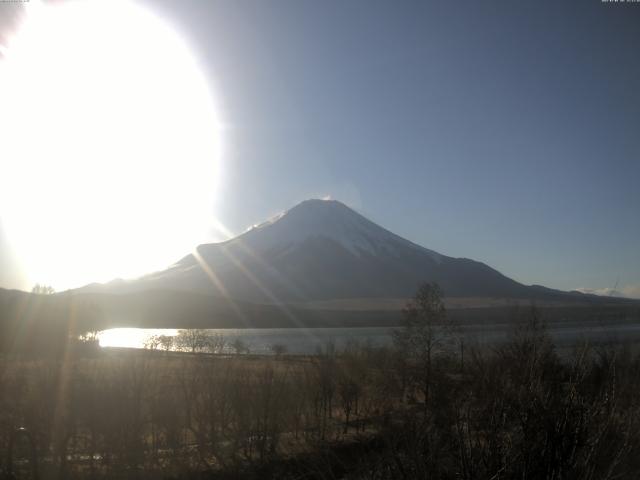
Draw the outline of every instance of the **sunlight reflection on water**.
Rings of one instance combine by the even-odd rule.
[[[154,335],[162,335],[173,336],[177,335],[178,329],[150,329],[128,328],[115,328],[99,332],[97,336],[101,347],[141,348],[144,348],[146,342]]]
[[[389,345],[391,341],[391,329],[387,327],[372,327],[368,328],[316,328],[312,329],[296,328],[244,329],[206,329],[208,335],[220,335],[224,338],[226,345],[224,351],[229,353],[233,352],[232,343],[240,339],[249,349],[250,353],[264,354],[272,352],[272,347],[276,345],[284,345],[288,353],[297,354],[308,354],[315,353],[318,348],[332,343],[337,348],[341,348],[348,343],[355,341],[361,344],[369,344],[374,346]],[[155,335],[177,336],[179,329],[153,329],[117,328],[102,331],[98,333],[98,339],[101,347],[144,348],[149,339]]]
[[[356,342],[361,345],[380,346],[391,346],[393,327],[362,327],[360,328],[275,328],[253,329],[207,329],[207,335],[224,337],[225,346],[222,353],[230,353],[234,352],[233,343],[239,340],[248,347],[251,354],[271,354],[275,345],[284,346],[287,352],[293,354],[314,354],[319,349],[331,345],[340,350],[350,343]],[[640,323],[625,323],[604,325],[594,324],[559,324],[550,326],[549,333],[557,347],[566,349],[585,341],[594,344],[640,343]],[[117,328],[98,332],[98,339],[101,347],[144,348],[150,337],[163,335],[174,337],[179,333],[178,329],[155,329]],[[460,332],[466,344],[496,345],[508,339],[512,328],[506,324],[487,324],[483,325],[468,325]]]

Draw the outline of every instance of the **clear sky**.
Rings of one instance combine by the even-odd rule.
[[[614,287],[640,297],[640,78],[640,3],[603,3],[599,0],[561,1],[464,0],[456,1],[348,1],[282,0],[148,1],[143,2],[168,21],[191,46],[215,96],[224,128],[219,199],[214,215],[234,234],[307,198],[329,196],[349,204],[372,220],[406,238],[444,254],[481,260],[520,282],[564,289]],[[15,268],[0,231],[0,286],[26,288]]]

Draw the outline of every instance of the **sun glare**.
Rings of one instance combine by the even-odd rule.
[[[118,277],[135,276],[165,267],[193,249],[203,239],[212,219],[217,170],[219,136],[212,97],[196,61],[181,38],[159,18],[132,3],[117,0],[108,2],[72,2],[48,6],[34,4],[0,62],[0,217],[30,281],[51,284],[60,289]]]

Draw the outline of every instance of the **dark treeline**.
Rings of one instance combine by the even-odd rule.
[[[592,479],[637,478],[640,473],[640,356],[625,348],[577,346],[570,355],[558,355],[539,312],[531,308],[514,315],[514,328],[507,343],[491,348],[466,345],[444,310],[437,285],[426,285],[404,312],[404,327],[399,329],[391,349],[352,344],[338,352],[330,344],[313,356],[287,356],[285,352],[267,357],[166,352],[162,350],[66,355],[53,359],[3,355],[0,363],[0,461],[4,461],[13,431],[24,426],[34,442],[40,479],[255,478],[366,479]],[[29,443],[23,440],[14,448],[13,468],[20,478],[30,478]]]
[[[247,303],[190,292],[148,291],[117,295],[102,293],[81,293],[68,291],[51,295],[47,288],[40,286],[36,294],[0,289],[0,349],[15,348],[21,351],[58,352],[65,346],[66,335],[71,331],[81,334],[88,331],[120,327],[201,329],[206,328],[265,328],[397,326],[403,321],[399,308],[377,310],[372,306],[361,305],[353,310],[310,308],[299,305],[278,306]],[[574,303],[543,301],[540,305],[549,324],[572,323],[577,325],[635,321],[640,315],[640,302],[603,297],[596,300],[589,296],[578,297]],[[523,300],[505,299],[502,306],[473,306],[473,301],[466,306],[464,299],[450,299],[459,306],[448,311],[448,318],[460,324],[504,324],[512,322],[512,307]]]

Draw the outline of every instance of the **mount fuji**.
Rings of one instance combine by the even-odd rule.
[[[524,286],[485,264],[470,259],[449,257],[415,244],[379,226],[340,202],[314,199],[302,202],[284,213],[224,243],[204,244],[169,268],[134,280],[120,280],[102,285],[93,284],[83,288],[83,292],[128,293],[151,290],[183,291],[260,304],[308,304],[355,299],[362,301],[411,297],[422,282],[438,281],[446,297],[571,301],[579,301],[589,296],[574,292],[563,292],[538,286]]]

